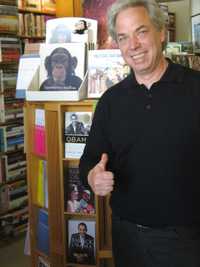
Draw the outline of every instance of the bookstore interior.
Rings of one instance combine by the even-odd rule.
[[[122,58],[120,52],[106,33],[105,10],[115,0],[66,0],[0,0],[0,159],[0,239],[2,243],[15,238],[21,233],[26,233],[25,251],[31,258],[30,262],[32,267],[97,266],[113,266],[111,234],[111,213],[109,207],[109,197],[101,198],[94,195],[90,188],[83,185],[80,179],[78,166],[90,128],[95,107],[99,97],[111,86],[126,77],[130,70]],[[164,52],[173,61],[200,71],[200,0],[163,0],[158,3],[167,15],[167,33],[168,43]],[[77,256],[76,249],[76,236],[81,229],[92,245],[81,254]],[[59,69],[55,68],[59,62]]]

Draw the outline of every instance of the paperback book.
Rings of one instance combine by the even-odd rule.
[[[79,17],[66,17],[64,18],[58,18],[47,21],[46,26],[46,43],[61,43],[80,42],[93,44],[93,47],[97,42],[97,20],[87,18]]]
[[[47,169],[47,161],[45,160],[39,160],[38,167],[37,187],[37,204],[41,206],[42,207],[48,208],[48,186]]]
[[[66,227],[68,228],[68,241],[67,239],[68,246],[68,250],[67,261],[71,263],[74,263],[79,264],[84,266],[87,265],[95,265],[96,259],[96,252],[95,254],[96,248],[96,241],[95,243],[96,236],[95,225],[95,221],[89,220],[77,220],[69,219]]]
[[[55,13],[56,11],[56,0],[41,0],[41,8],[43,12]]]
[[[38,256],[38,263],[37,267],[50,267],[50,263],[45,260],[45,259],[40,256]]]
[[[39,78],[40,83],[39,87],[40,87],[39,91],[74,91],[78,90],[82,83],[84,78],[85,72],[85,66],[86,48],[84,43],[65,43],[67,44],[61,43],[63,44],[41,44],[40,49],[41,64],[40,65],[40,80]]]
[[[16,6],[4,5],[0,5],[0,33],[7,34],[17,34],[18,32],[18,10]]]
[[[45,127],[45,111],[42,109],[36,109],[35,112],[35,119],[34,136],[34,151],[37,155],[44,156],[46,155],[46,144]]]
[[[95,212],[94,199],[94,195],[90,188],[86,187],[83,185],[79,176],[79,170],[78,165],[72,164],[72,163],[67,166],[67,168],[64,168],[64,186],[65,190],[64,195],[65,210],[70,213],[94,214]]]
[[[95,0],[97,1],[90,0],[86,0],[84,1],[83,2],[83,15],[88,18],[96,19],[98,22],[98,48],[101,49],[105,49],[112,48],[116,47],[115,43],[113,42],[108,34],[107,29],[106,14],[109,7],[115,0]]]
[[[65,157],[68,158],[79,159],[81,156],[83,152],[90,129],[92,120],[92,112],[65,112],[64,125],[65,129],[64,130],[65,150]]]
[[[119,49],[100,49],[98,50],[92,50],[88,51],[88,98],[95,98],[99,97],[110,87],[119,82],[126,77],[130,73],[130,69],[122,57]]]
[[[43,209],[39,209],[38,212],[37,230],[37,246],[38,250],[47,255],[49,255],[49,228],[48,217],[48,213],[47,211]]]

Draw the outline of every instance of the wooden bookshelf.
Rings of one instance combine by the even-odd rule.
[[[78,159],[69,159],[64,157],[64,118],[65,112],[77,112],[82,111],[84,112],[93,111],[93,100],[84,100],[86,101],[68,102],[27,102],[25,109],[26,146],[28,174],[29,202],[31,253],[31,257],[32,267],[37,266],[39,256],[44,256],[51,265],[51,267],[78,266],[93,266],[97,267],[104,266],[112,266],[112,253],[110,209],[108,204],[109,198],[95,197],[95,214],[72,213],[66,211],[64,203],[64,168],[67,168],[70,162],[78,163]],[[95,222],[95,250],[96,260],[95,265],[87,265],[71,263],[68,256],[68,230],[67,225],[70,220],[76,220],[89,222],[91,221]],[[40,159],[45,159],[47,163],[48,195],[48,208],[44,208],[48,211],[49,227],[49,255],[44,255],[37,248],[37,241],[38,209],[41,208],[37,203],[37,194],[38,186],[37,182],[38,170],[38,163]],[[47,151],[44,157],[38,156],[33,152],[34,142],[35,109],[43,109],[45,112],[45,131]]]

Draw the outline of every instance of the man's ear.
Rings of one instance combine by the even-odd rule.
[[[167,37],[167,29],[165,28],[161,30],[160,35],[160,39],[162,43],[165,42],[165,41]]]

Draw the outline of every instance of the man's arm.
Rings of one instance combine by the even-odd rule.
[[[112,149],[109,140],[108,128],[109,123],[109,119],[108,104],[100,99],[98,103],[95,111],[91,128],[82,157],[81,157],[79,166],[80,174],[80,178],[84,185],[90,185],[95,194],[101,195],[105,195],[112,191],[113,183],[113,179],[114,175],[109,171],[106,170],[106,166],[109,164],[108,160]]]

